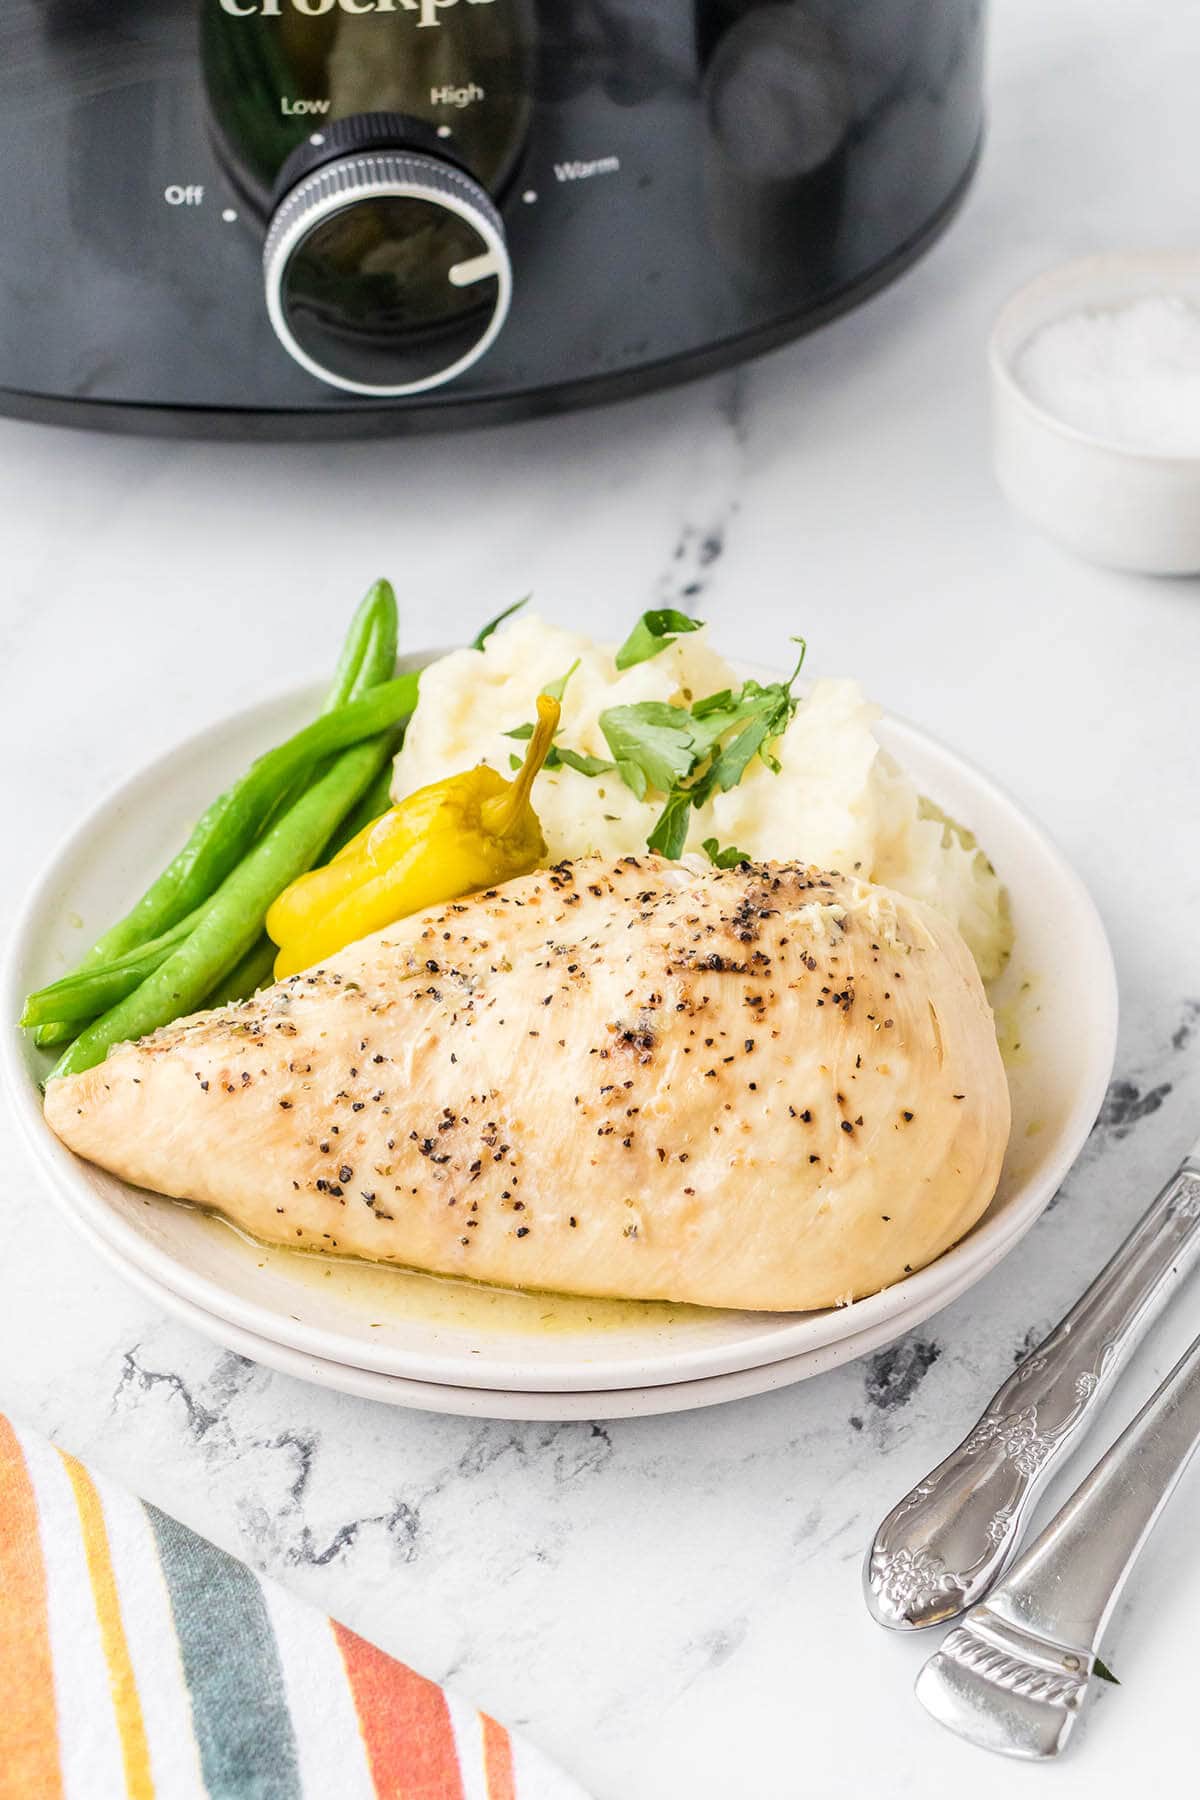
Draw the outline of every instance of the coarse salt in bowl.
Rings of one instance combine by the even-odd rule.
[[[1015,294],[997,318],[990,342],[993,448],[997,476],[1007,497],[1031,522],[1078,553],[1107,566],[1157,574],[1200,574],[1200,254],[1183,252],[1103,254],[1070,262],[1034,280]]]

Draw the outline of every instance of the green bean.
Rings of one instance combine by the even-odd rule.
[[[389,745],[385,761],[376,778],[343,820],[313,866],[320,866],[330,860],[363,829],[387,811],[390,805],[390,784],[392,777],[392,760],[404,738],[402,730]],[[206,998],[203,1004],[206,1010],[230,1005],[247,998],[272,981],[277,947],[264,933],[253,947]]]
[[[344,820],[328,846],[322,862],[330,861],[348,843],[391,807],[390,787],[393,776],[392,761],[403,740],[401,735],[389,749],[388,757],[375,781]]]
[[[390,583],[381,580],[370,590],[376,601],[372,615],[361,664],[349,691],[349,697],[357,698],[369,688],[389,681],[394,677],[398,642],[398,613],[394,592]]]
[[[377,605],[370,617],[362,658],[351,688],[354,700],[325,714],[255,762],[231,792],[229,803],[206,827],[204,819],[193,836],[188,867],[180,873],[166,909],[169,916],[154,921],[161,929],[210,896],[246,853],[279,800],[293,784],[309,778],[316,763],[359,738],[372,735],[411,711],[416,702],[416,677],[409,675],[390,681],[383,678],[394,670],[396,641],[394,597],[386,590],[392,606]],[[148,895],[126,919],[138,942],[160,904],[147,905]]]
[[[379,739],[345,750],[329,770],[268,831],[224,882],[189,936],[142,985],[88,1027],[69,1048],[51,1073],[53,1077],[77,1073],[102,1061],[113,1044],[149,1033],[196,1008],[257,941],[268,906],[289,882],[308,869],[341,820],[376,778],[387,756],[388,743]]]
[[[76,1026],[62,1022],[50,1022],[34,1028],[33,1035],[35,1044],[40,1048],[53,1048],[70,1041],[76,1033]]]
[[[205,1010],[227,1006],[250,997],[262,987],[271,983],[278,946],[264,933],[241,960],[204,1000]],[[328,861],[366,826],[382,815],[390,805],[390,783],[392,776],[392,758],[402,739],[402,735],[388,751],[387,759],[378,776],[341,823],[313,866],[320,866]]]
[[[343,668],[346,658],[340,659],[338,675],[322,709],[323,715],[352,700],[366,697],[368,693],[394,677],[398,634],[398,619],[394,593],[389,583],[379,580],[370,591],[361,613],[369,602],[374,602],[358,657],[353,665]],[[323,773],[328,764],[327,760],[305,769],[300,777],[281,792],[264,820],[264,827],[286,810],[310,782]]]
[[[136,988],[184,940],[204,913],[202,905],[159,937],[93,968],[80,969],[28,995],[19,1023],[24,1029],[53,1022],[70,1028],[67,1036],[74,1036],[76,1031]]]
[[[390,678],[394,674],[396,619],[395,595],[390,583],[381,580],[372,585],[355,613],[338,658],[332,685],[322,709],[323,713],[331,711],[360,693],[359,677],[369,659],[370,671],[365,678],[368,686]],[[391,658],[386,658],[386,640],[378,636],[380,621],[390,620],[392,639]]]
[[[188,935],[205,911],[203,904],[167,932],[123,956],[67,976],[28,995],[19,1024],[26,1028],[49,1022],[64,1024],[64,1041],[70,1041],[80,1029],[140,985]],[[222,1007],[248,997],[271,980],[277,948],[265,934],[205,999],[205,1010]],[[375,781],[335,832],[314,866],[328,861],[365,828],[389,809],[393,749]]]
[[[53,1021],[39,1026],[33,1029],[34,1043],[40,1048],[51,1048],[70,1041],[75,1033],[75,1026]]]
[[[372,685],[389,680],[394,673],[398,634],[394,594],[389,583],[380,580],[371,590],[367,601],[379,600],[359,658],[351,665],[343,651],[338,674],[323,711],[328,712],[336,706],[369,691]],[[277,948],[264,932],[228,974],[224,976],[202,1002],[206,1010],[228,1006],[253,995],[258,989],[272,981]],[[350,836],[340,828],[326,847],[316,862],[326,861]],[[284,806],[295,800],[303,789],[303,783],[286,795]],[[355,814],[370,797],[369,792],[354,810]],[[381,774],[390,778],[390,762]],[[397,736],[396,747],[402,741],[403,731]]]
[[[243,787],[242,798],[247,808],[262,810],[262,795],[269,795],[278,786],[281,773],[304,772],[304,785],[308,785],[312,765],[319,757],[366,739],[372,739],[402,716],[411,712],[417,697],[417,677],[407,675],[373,688],[368,695],[316,720],[257,763]],[[210,839],[209,854],[216,859],[221,880],[225,878],[249,850],[253,835],[251,828],[244,826],[237,841],[224,842],[233,825],[232,815],[228,815]],[[40,1041],[61,1041],[68,1034],[62,1022],[40,1026]],[[193,885],[202,890],[200,908],[208,897],[210,878],[195,872],[184,893]],[[97,973],[105,973],[115,959],[110,957],[105,963],[94,965]],[[73,973],[86,975],[92,962],[90,958]],[[73,1011],[66,1017],[77,1020],[80,1015]],[[161,935],[148,942],[158,944]]]
[[[203,903],[165,932],[137,947],[93,966],[85,959],[72,973],[27,995],[18,1026],[33,1030],[35,1044],[46,1049],[70,1043],[84,1026],[138,986],[188,934],[203,913]]]
[[[238,962],[205,998],[203,1005],[205,1010],[221,1008],[249,998],[261,988],[272,983],[275,959],[278,953],[277,947],[264,931]]]
[[[128,914],[100,936],[75,969],[76,974],[95,967],[157,937],[207,900],[284,799],[294,798],[298,781],[312,770],[291,765],[281,755],[287,744],[274,753],[284,764],[284,774],[275,774],[279,791],[268,794],[272,776],[263,774],[264,757],[205,811],[186,844]],[[385,580],[374,583],[357,610],[340,653],[334,681],[322,710],[326,714],[394,675],[398,626],[394,590]],[[45,1023],[36,1030],[35,1040],[41,1048],[61,1043],[73,1035],[64,1023]]]
[[[28,995],[19,1023],[23,1027],[59,1025],[63,1034],[58,1041],[68,1044],[83,1027],[137,988],[188,935],[205,911],[203,905],[156,939],[92,969],[82,969]],[[205,1010],[227,1006],[249,997],[272,980],[277,948],[265,933],[203,1002]],[[375,781],[342,823],[313,866],[329,861],[341,848],[388,809],[390,802],[391,760],[402,738],[397,741]]]
[[[215,868],[222,880],[250,846],[254,826],[260,822],[276,795],[300,776],[307,777],[314,765],[332,754],[388,730],[412,712],[418,695],[418,676],[409,673],[373,687],[362,697],[321,716],[257,760],[239,786],[236,805],[228,809],[203,846],[187,880],[176,892],[191,899],[190,912],[214,890],[204,877]],[[123,952],[108,951],[105,960]],[[198,900],[192,897],[192,889],[200,889]],[[87,961],[96,960],[94,950]]]

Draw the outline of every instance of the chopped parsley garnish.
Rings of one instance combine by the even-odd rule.
[[[568,683],[578,668],[580,659],[577,658],[563,675],[548,683],[540,691],[541,695],[561,703]],[[525,741],[531,738],[535,728],[533,722],[526,721],[502,734],[511,739]]]
[[[676,859],[682,854],[687,836],[691,807],[690,795],[685,788],[676,787],[669,794],[662,812],[655,826],[647,838],[647,847],[670,859]]]
[[[527,604],[531,596],[527,595],[505,609],[484,625],[473,639],[470,648],[481,652],[485,644],[501,624]]]
[[[613,772],[617,766],[609,761],[563,747],[555,746],[552,753],[560,764],[573,769],[590,778]]]
[[[654,791],[666,797],[663,810],[647,840],[647,847],[673,859],[681,854],[687,838],[690,808],[702,805],[715,790],[728,791],[737,785],[756,756],[776,774],[780,767],[770,748],[788,725],[799,703],[792,690],[804,661],[805,642],[797,638],[801,653],[788,680],[764,685],[753,680],[706,697],[685,708],[657,700],[606,709],[600,716],[600,725],[622,779],[639,800]]]
[[[678,636],[696,631],[703,627],[703,622],[672,608],[647,610],[641,617],[624,643],[616,653],[614,666],[622,671],[653,658],[676,642]]]
[[[576,658],[564,674],[546,685],[541,691],[544,696],[561,702],[563,698],[568,683],[580,665],[580,659]]]
[[[615,771],[614,763],[554,744],[548,753],[543,766],[548,770],[565,765],[590,778]],[[568,682],[579,666],[578,658],[563,675],[547,684],[541,691],[544,696],[562,702]],[[519,741],[528,741],[532,736],[534,729],[532,722],[526,722],[503,733],[508,738]],[[511,754],[509,761],[513,771],[521,766],[521,758]]]
[[[718,869],[727,870],[752,861],[751,857],[745,852],[733,846],[721,847],[714,836],[703,840],[702,847],[710,861]]]
[[[616,765],[610,761],[574,751],[566,747],[553,745],[548,753],[543,766],[549,769],[563,766],[568,767],[591,779],[615,771]],[[531,729],[518,728],[503,735],[511,737],[529,738]],[[513,753],[510,757],[510,767],[514,770],[522,766],[522,759]]]
[[[692,809],[702,806],[715,791],[726,792],[737,786],[756,757],[777,774],[780,766],[772,747],[789,725],[799,703],[792,689],[805,660],[806,641],[798,637],[799,655],[787,680],[766,684],[751,679],[681,706],[656,699],[611,707],[598,715],[612,761],[554,744],[546,759],[545,768],[568,767],[590,779],[616,772],[639,801],[661,795],[663,808],[647,839],[648,849],[677,860],[686,845]],[[701,629],[704,623],[670,607],[645,612],[615,656],[616,667],[623,671],[653,658],[684,634]],[[714,866],[725,870],[751,860],[744,851],[709,838],[702,845]],[[541,691],[561,701],[578,662]],[[529,741],[535,727],[528,721],[504,733],[510,740]],[[518,608],[514,606],[483,630],[475,644],[478,648],[495,627]],[[520,757],[510,755],[511,769],[520,768]]]
[[[696,747],[689,710],[659,701],[648,701],[605,709],[598,722],[623,779],[639,799],[644,799],[650,788],[666,794],[695,768]]]

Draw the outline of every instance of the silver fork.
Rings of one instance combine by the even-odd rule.
[[[984,1601],[969,1610],[917,1676],[916,1695],[938,1721],[979,1746],[1026,1759],[1051,1758],[1062,1750],[1085,1698],[1103,1633],[1132,1568],[1200,1439],[1200,1341],[1198,1337],[1149,1401],[1058,1514]]]
[[[1049,1335],[1007,1378],[964,1442],[891,1510],[877,1531],[863,1570],[866,1602],[877,1622],[897,1630],[946,1622],[983,1597],[1014,1556],[1027,1514],[1056,1464],[1096,1415],[1117,1374],[1176,1286],[1200,1256],[1200,1146],[1198,1142],[1091,1285]]]

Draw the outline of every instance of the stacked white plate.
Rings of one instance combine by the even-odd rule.
[[[1043,833],[988,781],[909,725],[889,719],[878,735],[934,801],[975,830],[1009,886],[1017,948],[995,1000],[1015,1104],[1012,1141],[997,1195],[984,1218],[960,1244],[895,1287],[840,1309],[800,1315],[752,1314],[526,1295],[263,1247],[198,1211],[129,1186],[71,1155],[43,1125],[37,1084],[49,1064],[13,1026],[25,992],[63,973],[89,940],[125,909],[176,849],[183,829],[258,754],[312,717],[321,697],[315,688],[289,693],[233,717],[184,743],[113,792],[73,833],[31,893],[7,954],[0,1003],[4,1012],[3,1060],[14,1109],[56,1199],[99,1253],[169,1310],[220,1344],[274,1368],[353,1394],[423,1409],[500,1418],[607,1418],[690,1409],[794,1383],[888,1343],[955,1299],[996,1264],[1036,1220],[1076,1156],[1100,1107],[1112,1067],[1116,1027],[1116,978],[1102,925],[1084,888]]]

